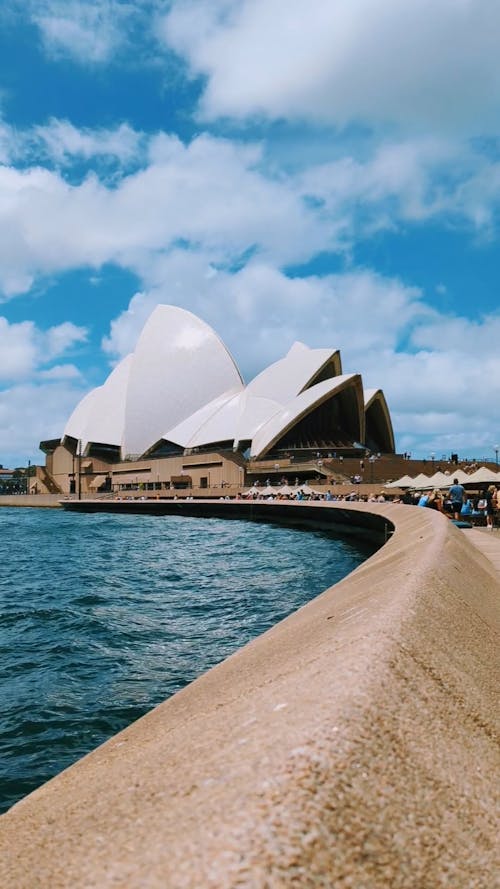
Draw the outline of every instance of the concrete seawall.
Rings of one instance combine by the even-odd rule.
[[[59,887],[140,889],[278,889],[318,887],[364,889],[477,889],[496,885],[498,747],[497,743],[499,584],[493,565],[447,520],[435,511],[388,504],[341,504],[362,525],[372,515],[396,528],[386,544],[352,574],[15,806],[0,819],[0,885],[5,889],[55,889]]]
[[[9,507],[25,507],[48,508],[59,508],[62,494],[35,494],[19,495],[13,494],[11,495],[5,494],[0,495],[0,506]]]

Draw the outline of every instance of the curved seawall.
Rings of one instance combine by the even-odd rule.
[[[339,519],[342,528],[394,529],[385,546],[349,576],[16,805],[0,819],[0,885],[14,889],[88,887],[224,889],[228,887],[355,887],[359,889],[494,886],[496,845],[495,782],[499,761],[495,730],[498,682],[499,582],[494,568],[453,524],[434,511],[388,504],[310,504],[263,504],[264,517],[279,509],[299,521]]]

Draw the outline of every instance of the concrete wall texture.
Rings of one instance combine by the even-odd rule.
[[[499,579],[492,565],[451,522],[432,510],[388,504],[349,504],[349,509],[385,515],[395,526],[395,533],[375,555],[342,581],[13,807],[0,821],[0,885],[5,889],[58,889],[62,887],[140,889],[295,889],[350,887],[357,889],[485,889],[496,885],[498,754],[497,746]]]

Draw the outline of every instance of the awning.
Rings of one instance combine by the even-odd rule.
[[[99,475],[94,478],[89,484],[89,488],[97,489],[101,487],[106,481],[107,476],[105,475]]]

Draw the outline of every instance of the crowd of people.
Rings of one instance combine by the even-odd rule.
[[[259,490],[255,487],[242,496],[246,499],[288,501],[365,502],[393,502],[435,509],[456,520],[464,520],[484,517],[487,529],[493,529],[495,512],[500,512],[500,486],[488,485],[473,493],[465,489],[455,478],[452,485],[446,490],[436,489],[429,491],[421,491],[409,490],[400,496],[390,494],[384,491],[367,494],[354,490],[343,492],[329,489],[324,493],[312,489],[305,485],[293,489],[281,491]]]
[[[402,502],[414,505],[437,509],[447,514],[456,521],[479,517],[485,517],[487,530],[493,530],[495,512],[500,511],[500,488],[493,484],[483,487],[480,491],[474,492],[467,491],[463,485],[455,478],[452,485],[443,493],[439,488],[429,492],[408,492],[401,498]]]

